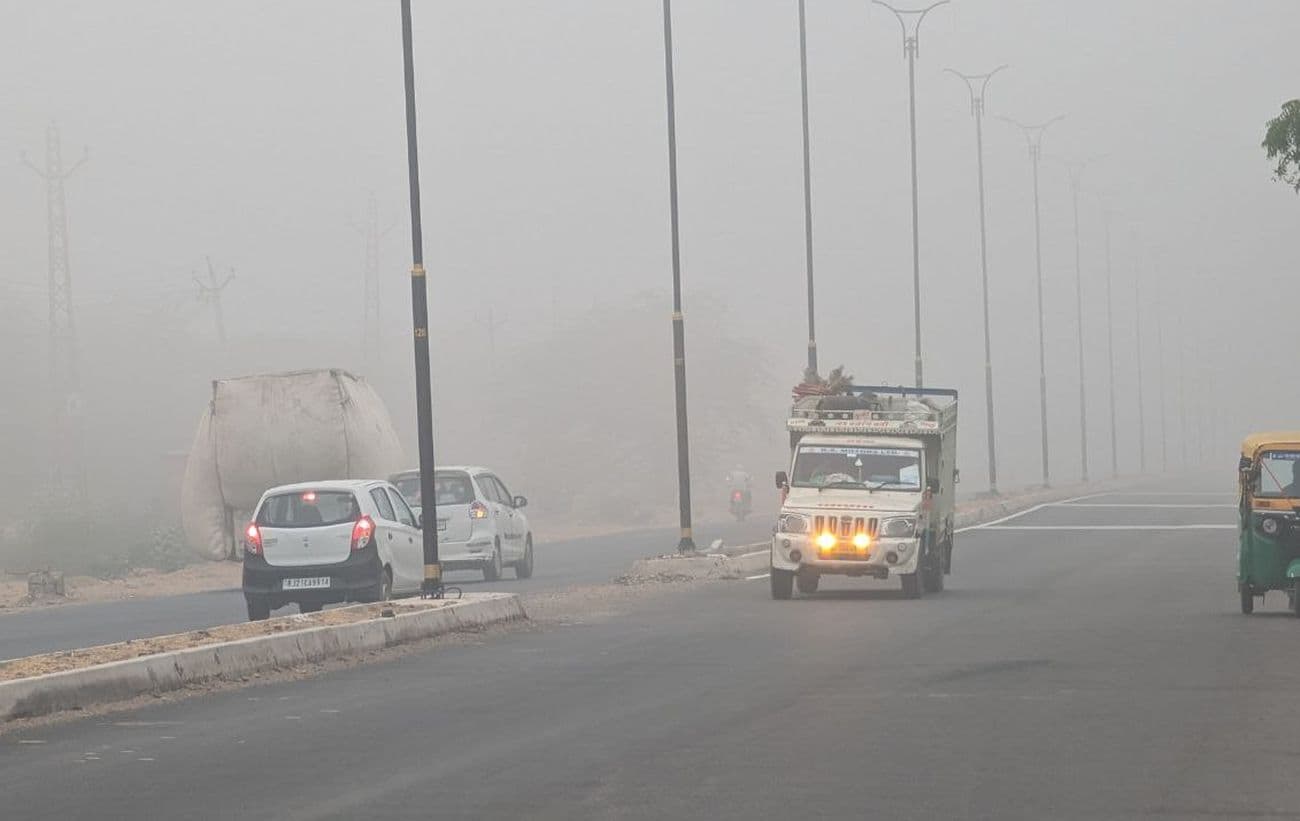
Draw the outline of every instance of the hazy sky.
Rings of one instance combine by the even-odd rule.
[[[926,381],[964,390],[962,465],[968,481],[983,484],[983,372],[973,127],[964,86],[943,68],[975,73],[1010,64],[990,85],[985,131],[989,243],[1002,474],[1007,485],[1037,480],[1037,357],[1029,164],[1021,135],[996,117],[1034,121],[1065,114],[1044,140],[1042,208],[1053,444],[1060,476],[1078,474],[1078,395],[1071,202],[1062,160],[1102,156],[1086,173],[1080,211],[1092,459],[1097,473],[1109,462],[1105,372],[1103,208],[1111,208],[1122,460],[1135,469],[1134,270],[1143,270],[1146,363],[1154,383],[1156,310],[1164,317],[1169,368],[1180,318],[1191,395],[1212,386],[1237,392],[1230,430],[1285,422],[1300,392],[1277,379],[1277,354],[1293,337],[1300,197],[1273,181],[1259,145],[1265,120],[1300,92],[1300,4],[1290,0],[957,0],[926,18],[917,75]],[[382,249],[388,361],[402,374],[409,356],[408,242],[397,0],[189,3],[159,0],[6,0],[0,10],[0,340],[0,379],[27,372],[44,339],[46,245],[43,185],[18,159],[23,150],[39,163],[47,122],[58,119],[69,162],[88,144],[92,158],[68,184],[75,296],[88,368],[117,374],[149,369],[149,328],[166,327],[192,340],[211,342],[211,322],[189,278],[207,253],[238,274],[226,293],[226,324],[236,342],[298,339],[294,355],[266,354],[275,367],[357,364],[346,348],[360,345],[361,242],[350,226],[374,191],[384,223],[396,222]],[[669,277],[661,4],[655,0],[414,2],[427,257],[438,334],[487,342],[482,320],[492,307],[503,354],[532,345],[554,325],[608,298],[667,287]],[[796,0],[679,0],[674,4],[684,276],[688,332],[711,318],[690,308],[703,294],[729,301],[728,334],[765,347],[779,404],[804,359],[803,245]],[[807,0],[821,358],[868,381],[909,382],[913,373],[905,63],[894,17],[862,0]],[[185,391],[148,410],[169,420],[143,447],[184,450],[217,366],[202,362]],[[637,348],[655,353],[647,376],[670,385],[667,293],[661,333]],[[137,403],[127,377],[100,381],[105,408],[115,386]],[[143,340],[124,361],[113,353],[113,335]],[[671,461],[671,442],[649,443]],[[392,410],[409,431],[407,406]]]

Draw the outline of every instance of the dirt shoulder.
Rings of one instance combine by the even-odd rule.
[[[67,597],[42,597],[34,601],[28,598],[26,577],[11,576],[0,579],[0,618],[6,613],[27,611],[33,608],[74,604],[129,600],[237,588],[242,584],[242,565],[237,562],[200,562],[177,571],[138,570],[123,578],[103,579],[82,576],[68,577],[65,581]]]

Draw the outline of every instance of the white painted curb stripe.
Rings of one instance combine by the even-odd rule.
[[[341,625],[326,625],[149,655],[72,670],[0,682],[0,722],[133,698],[140,695],[176,690],[195,683],[215,679],[237,679],[251,673],[353,655],[468,628],[527,618],[519,598],[513,594],[481,593],[467,595],[467,600],[449,606]]]

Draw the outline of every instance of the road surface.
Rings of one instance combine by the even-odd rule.
[[[0,615],[0,660],[196,629],[246,620],[245,601],[237,589],[183,595],[67,606]],[[576,584],[604,583],[627,570],[633,560],[675,549],[679,534],[676,529],[648,529],[620,534],[541,543],[535,547],[536,565],[532,579],[516,581],[510,568],[501,582],[485,584],[479,572],[447,573],[447,582],[468,590],[539,591]],[[705,546],[718,537],[730,544],[753,543],[770,537],[771,520],[754,517],[745,522],[714,523],[696,526]],[[293,605],[275,612],[283,614],[297,612]]]
[[[764,581],[718,583],[673,595],[649,593],[630,612],[533,631],[518,631],[305,680],[232,691],[0,736],[0,791],[8,818],[335,818],[749,819],[756,818],[1167,819],[1300,818],[1300,625],[1277,593],[1251,618],[1236,612],[1232,496],[1218,487],[1186,482],[1153,495],[1115,494],[1047,508],[959,536],[949,591],[918,601],[903,600],[892,583],[828,579],[814,598],[771,602]]]

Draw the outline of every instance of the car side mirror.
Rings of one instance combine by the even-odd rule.
[[[415,526],[418,530],[423,528],[423,519],[422,514],[416,514],[415,517]]]
[[[516,508],[523,508],[527,506],[528,502],[525,496],[520,495],[514,497],[513,502],[513,506]]]
[[[928,479],[926,484],[927,488],[931,493],[936,494],[941,491],[941,485],[938,479],[933,477]]]
[[[775,475],[775,484],[778,489],[782,489],[788,486],[789,482],[787,473],[784,471],[778,471]]]

